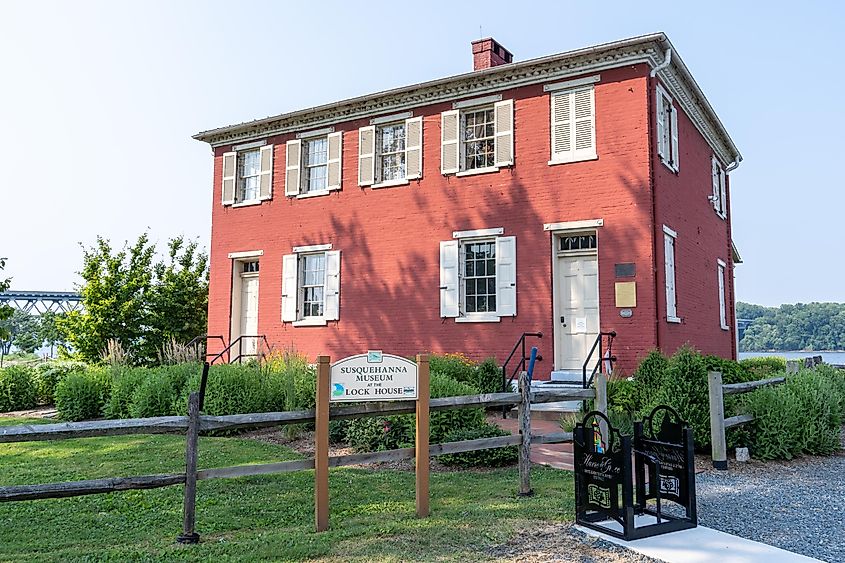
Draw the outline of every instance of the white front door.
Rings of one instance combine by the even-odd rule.
[[[256,336],[258,333],[258,296],[259,280],[257,275],[243,275],[241,281],[241,296],[240,303],[241,307],[240,316],[240,323],[241,335],[246,336]],[[237,354],[239,350],[242,355],[255,355],[257,347],[257,338],[243,338],[240,347],[238,351],[233,350],[233,354]]]
[[[598,279],[597,255],[573,255],[559,254],[557,258],[556,287],[556,303],[555,358],[556,370],[581,370],[589,352],[597,337],[599,330]]]

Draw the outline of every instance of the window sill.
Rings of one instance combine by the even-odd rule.
[[[245,207],[259,205],[265,200],[259,199],[255,200],[250,200],[234,203],[230,206],[233,208]]]
[[[483,174],[498,172],[501,168],[493,166],[495,167],[490,167],[467,170],[461,171],[456,173],[456,176],[459,177],[469,176]]]
[[[672,323],[679,324],[682,322],[681,318],[677,317],[667,317],[667,322]]]
[[[303,199],[315,197],[326,196],[330,194],[330,190],[321,190],[317,191],[302,193],[295,196],[296,199]]]
[[[726,214],[723,214],[717,211],[716,214],[719,218],[726,221],[727,217]]]
[[[501,320],[499,316],[488,315],[488,316],[472,316],[459,317],[455,318],[455,323],[487,323],[500,322]]]
[[[322,317],[313,317],[315,318],[310,318],[298,320],[291,323],[293,327],[322,326],[327,326],[327,320]]]
[[[680,173],[678,167],[674,166],[668,161],[664,158],[661,155],[660,159],[663,165],[665,166],[671,171],[676,174]]]
[[[722,324],[721,329],[725,331],[729,331],[731,329],[727,326],[723,325]]]
[[[572,163],[589,161],[598,160],[597,153],[588,155],[577,157],[570,159],[553,159],[548,161],[548,165],[555,165]]]
[[[385,182],[383,182],[369,186],[370,188],[375,189],[387,188],[392,187],[409,185],[410,183],[408,179],[404,179],[400,180],[396,180]]]

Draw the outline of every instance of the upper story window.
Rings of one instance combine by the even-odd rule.
[[[549,164],[573,162],[593,159],[597,158],[595,128],[595,100],[594,87],[590,85],[585,87],[571,88],[552,92],[550,97],[551,101],[551,158]]]
[[[273,145],[264,145],[260,142],[241,147],[233,147],[237,149],[223,154],[222,186],[221,188],[223,205],[259,203],[272,197]]]
[[[657,131],[658,154],[662,162],[674,172],[678,172],[679,168],[678,123],[677,110],[673,104],[672,99],[662,87],[658,86],[656,91]]]
[[[501,167],[514,165],[513,137],[514,133],[513,100],[503,100],[490,105],[483,99],[477,104],[472,101],[455,103],[456,109],[441,113],[441,170],[442,174],[463,173],[467,174],[494,171]]]
[[[714,209],[719,216],[724,219],[727,215],[726,173],[721,164],[714,155],[712,158],[712,170],[711,174],[712,180],[712,192],[710,199],[713,204]]]
[[[495,236],[502,233],[502,229],[481,229],[483,230],[454,232],[454,240],[440,242],[440,277],[441,317],[455,317],[460,322],[498,322],[502,316],[516,316],[516,237]]]
[[[422,141],[423,117],[400,119],[410,113],[371,120],[374,125],[359,129],[359,186],[385,187],[408,183],[412,179],[419,179],[422,175]]]
[[[294,253],[283,257],[282,280],[282,322],[292,322],[294,326],[304,326],[325,325],[329,321],[339,319],[340,267],[340,251],[332,251],[330,244],[294,248]]]
[[[331,191],[341,189],[342,154],[342,132],[333,132],[329,129],[314,133],[302,135],[300,139],[291,140],[286,143],[285,195],[296,196],[304,197],[327,194]]]

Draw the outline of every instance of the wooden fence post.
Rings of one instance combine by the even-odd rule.
[[[321,355],[317,357],[318,367],[316,397],[315,431],[315,528],[318,533],[328,529],[329,521],[329,493],[328,456],[330,369],[330,356]]]
[[[197,479],[197,468],[200,404],[200,395],[196,391],[189,394],[188,409],[189,420],[186,436],[186,466],[183,511],[183,531],[177,538],[177,542],[185,544],[195,544],[199,542],[199,535],[195,530]]]
[[[722,470],[727,470],[727,448],[726,444],[724,410],[722,379],[722,373],[713,371],[708,373],[709,400],[710,414],[712,458],[712,463],[714,468]]]
[[[597,373],[594,378],[595,398],[594,409],[602,413],[607,416],[608,405],[607,384],[607,376],[602,373]],[[607,424],[604,420],[600,420],[599,423],[601,434],[605,441],[609,441]]]
[[[429,426],[430,413],[429,409],[430,387],[429,358],[428,354],[417,354],[418,374],[416,412],[415,460],[416,480],[416,513],[419,518],[427,517],[430,512],[430,484]]]
[[[519,372],[518,384],[520,393],[520,401],[518,409],[518,413],[520,432],[522,440],[519,449],[519,475],[520,479],[519,496],[533,496],[533,490],[531,487],[530,470],[531,466],[530,456],[531,442],[531,400],[530,380],[526,371]]]

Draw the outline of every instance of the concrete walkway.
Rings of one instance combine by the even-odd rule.
[[[701,526],[695,528],[627,542],[577,525],[577,529],[591,536],[600,538],[647,556],[669,563],[707,563],[712,562],[731,563],[820,563],[820,560],[797,554],[771,546]]]
[[[573,447],[571,443],[564,443],[560,444],[531,444],[531,462],[546,465],[559,469],[573,470],[574,462]],[[557,422],[546,420],[532,419],[531,424],[532,434],[547,434],[563,432]],[[489,421],[514,434],[518,434],[519,420],[514,418],[503,419],[499,416]]]

